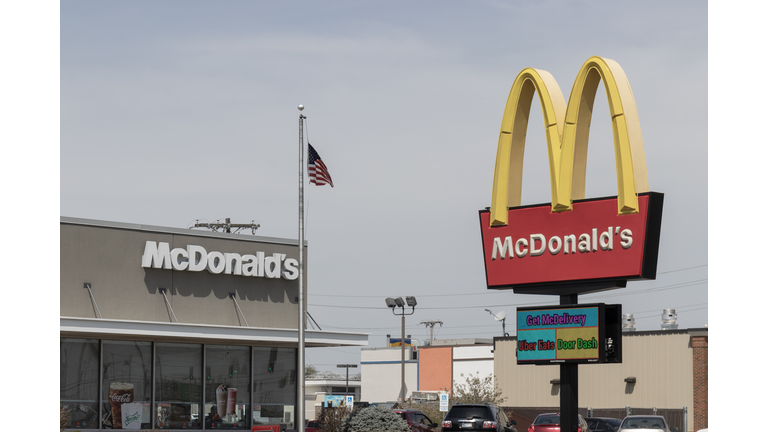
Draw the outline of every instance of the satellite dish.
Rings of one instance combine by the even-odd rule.
[[[485,311],[489,312],[492,316],[494,316],[495,320],[503,322],[502,323],[503,335],[506,336],[504,337],[509,336],[506,332],[505,325],[505,320],[507,312],[506,310],[502,310],[499,314],[495,314],[489,309],[485,309]]]

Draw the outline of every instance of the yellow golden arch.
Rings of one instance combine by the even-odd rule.
[[[541,105],[547,140],[553,213],[572,210],[572,199],[584,199],[588,139],[594,101],[598,85],[603,80],[612,120],[618,189],[618,214],[638,213],[638,193],[648,192],[647,170],[639,121],[635,101],[627,78],[619,64],[612,60],[595,56],[588,59],[580,69],[572,89],[567,108],[561,91],[555,79],[547,71],[528,68],[521,71],[512,85],[503,115],[496,158],[491,209],[491,226],[507,226],[508,207],[521,206],[523,156],[530,109],[534,93],[538,93]]]

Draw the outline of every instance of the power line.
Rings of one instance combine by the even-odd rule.
[[[496,290],[496,292],[463,293],[453,294],[438,294],[434,295],[428,294],[420,294],[419,297],[453,297],[466,296],[489,295],[501,294],[504,290]],[[670,270],[662,272],[657,272],[657,275],[666,274],[688,270],[705,267],[708,267],[708,264],[704,264],[680,269]],[[381,295],[351,295],[345,294],[344,296],[348,298],[381,298]],[[322,294],[310,293],[309,296],[326,297],[338,297],[338,294]]]
[[[661,272],[656,273],[658,274],[664,274],[682,271],[698,268],[704,267],[708,267],[708,263],[703,265],[696,266],[684,268],[682,269],[672,270]]]
[[[700,303],[696,304],[671,307],[678,313],[684,313],[708,308],[708,303]],[[632,313],[637,319],[639,314],[652,314],[638,317],[641,319],[652,317],[659,312],[657,308],[653,310],[641,311],[636,312],[634,311],[622,311],[625,313]],[[446,331],[458,328],[464,329],[465,328],[478,328],[491,327],[496,328],[496,325],[478,325],[474,326],[460,325],[462,326],[453,327],[449,326],[443,327]],[[329,328],[344,330],[361,329],[357,327],[344,327],[326,326]],[[396,326],[389,326],[391,327],[367,328],[369,330],[387,330],[396,329]],[[420,326],[410,325],[405,328],[417,330]],[[372,333],[371,336],[384,335],[386,333]],[[473,333],[448,333],[451,334],[475,334]],[[694,308],[692,309],[685,309],[687,308]]]
[[[629,292],[622,292],[614,294],[585,294],[585,296],[591,295],[603,298],[611,298],[655,292],[681,288],[708,283],[708,279],[697,280],[659,287],[655,287]],[[537,305],[546,305],[552,301],[539,301],[536,302],[501,304],[470,306],[465,305],[461,306],[431,307],[420,307],[421,310],[443,310],[458,309],[479,308],[502,307]],[[309,304],[309,306],[318,307],[340,308],[351,309],[361,309],[384,310],[383,307],[349,306],[333,305]]]
[[[686,310],[681,310],[675,309],[675,310],[677,314],[695,311],[698,310],[708,309],[708,306],[704,306],[702,307]],[[655,317],[658,316],[658,311],[653,311],[656,312],[656,313],[645,316],[643,316],[637,317],[633,312],[633,316],[638,319],[642,319]]]
[[[689,305],[672,307],[672,309],[679,310],[684,309],[682,308],[694,307],[703,306],[708,307],[708,302],[706,303],[701,303]],[[655,312],[658,310],[654,309],[656,310],[652,310],[633,312],[626,312],[628,313],[639,314]],[[701,308],[695,308],[697,309],[693,309],[693,310],[697,310]]]
[[[646,289],[629,292],[618,292],[614,294],[605,294],[599,293],[585,294],[585,296],[591,295],[594,296],[598,296],[606,298],[617,297],[631,295],[641,294],[650,292],[665,291],[665,290],[681,288],[691,286],[708,283],[708,279],[701,279],[699,280],[689,281],[676,284],[657,287],[646,288]]]

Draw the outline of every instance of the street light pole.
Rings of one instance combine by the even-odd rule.
[[[386,301],[387,306],[391,308],[394,315],[401,315],[401,379],[400,402],[405,402],[406,389],[405,384],[405,315],[412,315],[415,311],[415,307],[417,303],[415,297],[407,297],[404,302],[401,296],[397,298],[387,298]],[[411,313],[405,313],[406,302],[408,307],[412,308]],[[401,311],[399,314],[394,312],[396,307],[400,307]]]
[[[401,317],[401,384],[400,401],[405,402],[405,347],[405,314],[402,314]]]

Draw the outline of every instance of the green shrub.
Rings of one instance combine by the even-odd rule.
[[[390,409],[383,406],[371,406],[355,412],[346,417],[344,421],[344,432],[411,432],[408,423]]]

